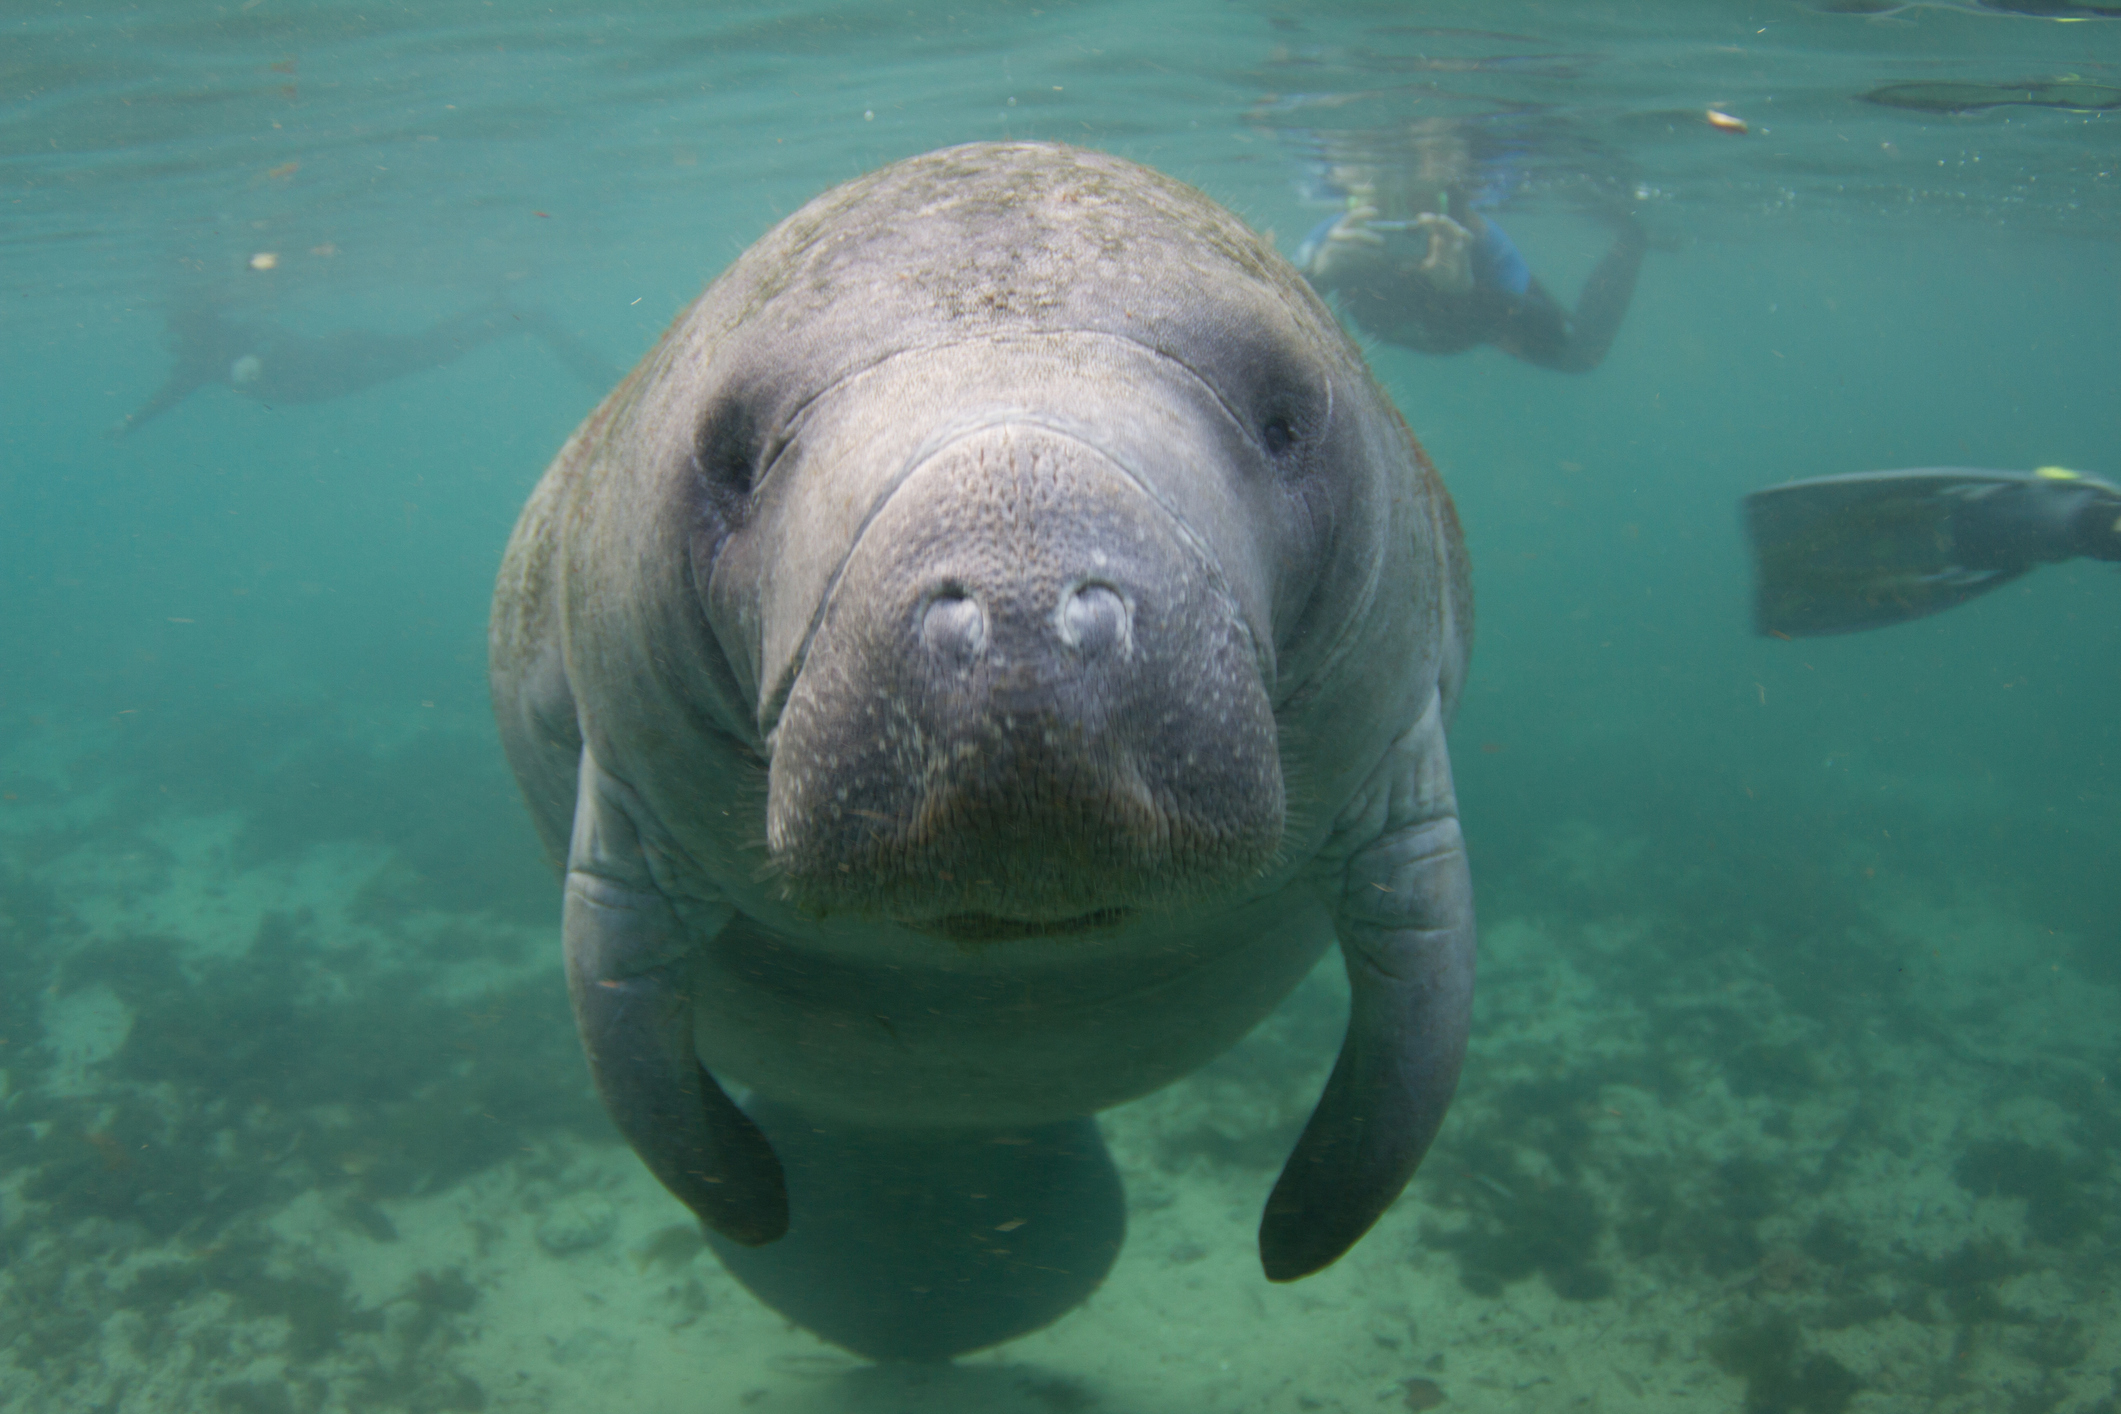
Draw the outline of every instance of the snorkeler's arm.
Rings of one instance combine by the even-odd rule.
[[[200,375],[196,369],[181,368],[170,376],[147,402],[107,430],[105,436],[111,439],[123,439],[147,422],[180,403],[211,380]]]
[[[1631,215],[1623,213],[1612,245],[1584,283],[1572,318],[1536,280],[1531,281],[1492,342],[1518,358],[1556,371],[1588,372],[1603,360],[1628,310],[1647,243],[1645,233]]]
[[[182,402],[206,384],[229,382],[232,361],[248,351],[249,328],[232,322],[210,304],[194,301],[174,306],[165,313],[171,350],[172,366],[165,380],[148,401],[106,432],[107,438],[120,439]]]

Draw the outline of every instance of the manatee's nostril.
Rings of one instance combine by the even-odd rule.
[[[977,601],[960,592],[945,591],[930,600],[922,614],[920,625],[921,640],[930,651],[963,664],[977,659],[984,650],[987,635],[986,616]]]
[[[1130,638],[1130,611],[1123,597],[1109,585],[1088,583],[1071,590],[1062,599],[1057,618],[1058,630],[1063,641],[1087,655],[1124,650]]]

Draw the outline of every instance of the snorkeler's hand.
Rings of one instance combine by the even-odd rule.
[[[1378,209],[1373,205],[1358,203],[1350,206],[1346,213],[1327,231],[1307,265],[1306,272],[1315,279],[1326,279],[1337,273],[1346,274],[1353,268],[1375,264],[1385,245],[1385,237],[1369,225],[1379,217]]]
[[[1440,291],[1456,295],[1470,292],[1474,284],[1471,255],[1474,237],[1466,227],[1447,216],[1431,212],[1423,212],[1410,223],[1414,229],[1426,233],[1428,240],[1428,252],[1418,267],[1427,280]]]

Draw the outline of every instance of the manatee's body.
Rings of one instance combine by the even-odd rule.
[[[550,851],[567,867],[566,946],[578,1021],[602,1095],[623,1133],[755,1290],[831,1338],[875,1356],[945,1356],[1046,1322],[1094,1287],[1119,1240],[1118,1194],[1088,1115],[1179,1078],[1242,1037],[1338,937],[1352,980],[1351,1026],[1333,1079],[1269,1203],[1259,1239],[1269,1277],[1299,1277],[1337,1258],[1396,1196],[1440,1124],[1462,1060],[1472,983],[1473,916],[1444,739],[1470,640],[1464,554],[1447,494],[1346,336],[1273,248],[1199,193],[1123,160],[1018,143],[957,148],[902,163],[823,195],[768,234],[705,294],[561,451],[517,525],[496,593],[491,662],[503,739]],[[997,1148],[1062,1156],[1005,1173],[983,1166]],[[836,1308],[919,1307],[887,1331]],[[720,1086],[748,1087],[755,1125]]]

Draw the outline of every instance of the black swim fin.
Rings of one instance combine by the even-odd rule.
[[[1768,488],[1745,497],[1743,514],[1756,566],[1755,628],[1760,634],[1791,637],[1858,631],[1912,620],[1958,605],[2044,564],[2083,556],[2121,560],[2121,489],[2103,480],[2054,466],[2028,473],[1959,468],[1927,468],[1830,476]]]

